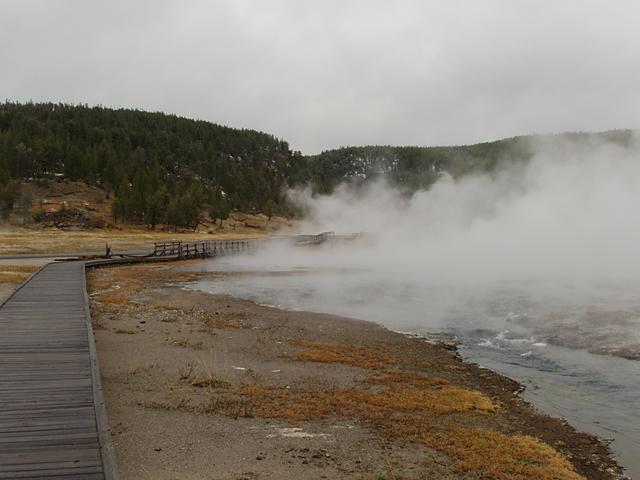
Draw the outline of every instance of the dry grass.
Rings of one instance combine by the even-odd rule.
[[[458,460],[455,469],[461,472],[482,472],[484,478],[499,480],[578,480],[584,478],[575,472],[570,462],[553,448],[537,439],[526,435],[506,435],[498,432],[479,429],[456,428],[437,434],[425,434],[420,437],[421,442]]]
[[[173,306],[161,304],[158,305],[154,305],[153,308],[159,311],[163,312],[168,311],[172,311],[177,312],[181,310]]]
[[[416,388],[427,388],[439,385],[448,385],[449,381],[439,378],[430,378],[416,372],[412,372],[395,369],[390,369],[380,374],[368,377],[361,382],[363,383],[373,385],[379,385],[390,386],[406,384],[410,385]]]
[[[213,240],[235,240],[247,238],[256,238],[269,233],[279,226],[288,225],[288,221],[274,218],[271,222],[266,222],[262,228],[245,228],[239,220],[236,227],[210,233],[208,229],[202,229],[196,232],[152,231],[144,227],[127,225],[112,229],[76,230],[61,230],[53,228],[32,227],[34,228],[14,227],[0,231],[0,255],[35,253],[104,252],[106,243],[110,245],[113,253],[144,249],[153,251],[153,242],[171,240],[180,240],[186,242],[206,239]]]
[[[26,280],[33,272],[39,270],[40,266],[24,265],[0,265],[0,283],[5,284],[19,284]]]
[[[242,325],[235,322],[229,321],[223,319],[217,318],[208,319],[204,322],[206,329],[239,329],[244,327]]]
[[[460,424],[473,425],[468,415],[491,415],[497,411],[497,406],[481,392],[449,384],[448,380],[427,377],[421,374],[388,367],[397,362],[384,352],[363,347],[302,341],[291,342],[306,348],[289,356],[296,360],[353,365],[378,372],[360,382],[369,388],[300,390],[278,387],[267,387],[256,384],[243,385],[235,392],[249,401],[251,414],[264,417],[281,418],[294,422],[308,421],[333,416],[350,418],[374,426],[393,437],[418,442],[446,454],[454,460],[456,470],[488,479],[503,480],[522,480],[534,478],[544,480],[577,480],[582,478],[574,470],[570,462],[561,454],[540,440],[524,435],[511,435],[489,430],[451,426]]]
[[[179,370],[179,381],[189,383],[192,387],[213,389],[230,387],[229,383],[220,379],[212,372],[208,370],[206,371],[197,371],[193,362],[189,362]]]
[[[355,366],[365,369],[381,370],[397,363],[396,359],[380,350],[376,350],[361,346],[330,343],[324,343],[299,340],[295,340],[290,342],[295,345],[304,347],[307,349],[294,352],[288,355],[289,358],[300,361],[308,361],[326,363],[337,363]]]
[[[429,391],[405,385],[393,384],[382,392],[360,389],[302,391],[251,384],[238,388],[237,393],[249,401],[245,410],[256,416],[286,419],[295,422],[315,420],[332,416],[351,418],[376,427],[394,437],[417,442],[446,454],[456,461],[455,469],[460,472],[471,472],[487,479],[502,480],[523,480],[527,479],[554,480],[576,480],[581,479],[567,459],[551,447],[537,439],[523,435],[508,435],[494,431],[472,428],[441,428],[440,416],[476,412],[490,414],[497,409],[490,400],[479,392],[454,386],[442,386]]]
[[[193,308],[187,312],[191,318],[193,318],[201,323],[205,331],[213,329],[239,329],[244,327],[239,323],[226,319],[217,312],[213,313],[212,312],[200,309]]]
[[[421,374],[388,367],[397,363],[396,359],[383,351],[360,346],[302,341],[292,341],[294,345],[304,346],[304,350],[294,352],[288,356],[298,361],[346,364],[380,372],[368,377],[361,382],[371,388],[325,389],[314,391],[275,387],[263,387],[257,384],[243,385],[237,393],[250,398],[254,401],[256,410],[260,415],[286,418],[293,421],[300,421],[330,415],[353,417],[365,422],[374,423],[383,418],[390,418],[399,412],[429,416],[473,411],[487,413],[496,411],[496,407],[492,401],[480,392],[450,385],[447,380],[427,377]]]
[[[107,294],[102,294],[92,298],[95,300],[102,303],[115,304],[125,304],[130,303],[130,300],[126,297]]]
[[[40,269],[42,267],[35,265],[0,265],[0,272],[17,272],[30,274]]]
[[[395,411],[400,411],[443,414],[466,412],[470,411],[495,412],[496,408],[490,399],[477,391],[454,386],[444,386],[430,390],[426,390],[403,386],[393,386],[380,393],[369,393],[363,397],[363,401],[371,405]]]
[[[139,402],[139,405],[149,409],[169,411],[185,411],[207,415],[215,415],[219,414],[234,418],[245,417],[253,417],[252,406],[250,402],[245,399],[223,393],[219,394],[211,395],[206,402],[196,404],[191,396],[175,396],[170,400],[155,400]]]
[[[188,261],[179,262],[164,262],[160,264],[141,264],[93,270],[89,273],[89,282],[92,291],[98,291],[104,294],[113,294],[118,295],[134,293],[140,291],[144,287],[169,281],[174,282],[179,282],[195,280],[204,274],[197,272],[190,272],[178,271],[168,268],[176,265],[183,266],[188,265]],[[160,311],[177,310],[174,306],[162,304],[151,307]]]
[[[295,422],[306,421],[324,417],[335,416],[355,418],[363,422],[375,424],[394,417],[396,421],[413,421],[412,418],[405,418],[397,413],[419,414],[427,418],[437,415],[474,411],[483,412],[495,412],[495,407],[491,401],[479,392],[456,387],[447,386],[431,390],[421,390],[410,387],[393,387],[379,392],[357,388],[329,390],[298,390],[276,387],[268,387],[253,384],[241,386],[237,391],[238,394],[252,400],[256,414],[263,417],[282,418]]]
[[[211,372],[197,372],[192,374],[188,380],[191,385],[198,388],[205,388],[214,389],[228,387],[229,383],[222,380],[218,378]]]
[[[29,274],[17,273],[4,272],[0,272],[0,283],[5,284],[19,284],[28,278]]]

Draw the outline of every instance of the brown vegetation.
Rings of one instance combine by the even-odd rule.
[[[174,240],[192,241],[205,239],[235,239],[257,237],[293,225],[292,221],[279,217],[269,218],[262,214],[247,214],[233,211],[227,220],[214,223],[210,221],[199,224],[195,230],[177,231],[173,228],[159,229],[149,229],[146,225],[114,223],[112,212],[113,199],[104,190],[78,182],[49,182],[47,187],[28,182],[21,186],[32,198],[32,205],[27,214],[27,218],[14,218],[12,222],[0,221],[0,255],[81,252],[104,252],[107,242],[111,247],[113,253],[143,249],[153,249],[153,241]],[[60,234],[64,230],[65,242],[60,242]]]
[[[203,274],[173,270],[167,265],[137,265],[129,267],[101,269],[90,272],[90,287],[99,295],[124,296],[129,302],[93,302],[93,322],[108,327],[96,332],[101,355],[114,355],[106,363],[108,400],[116,403],[116,419],[124,424],[116,441],[128,445],[118,453],[126,456],[131,478],[139,478],[141,455],[147,458],[144,469],[155,461],[137,444],[148,435],[148,425],[161,423],[157,430],[181,431],[186,420],[191,426],[173,447],[180,448],[194,436],[208,446],[198,456],[202,472],[209,472],[210,434],[218,438],[221,425],[227,425],[229,449],[240,454],[255,472],[286,472],[281,478],[395,478],[453,478],[575,480],[582,478],[574,468],[594,479],[615,478],[593,460],[603,451],[591,437],[577,433],[564,423],[532,412],[514,393],[519,385],[491,372],[463,362],[448,347],[397,335],[369,324],[341,318],[266,308],[224,296],[213,296],[164,286],[165,282],[192,281]],[[307,470],[312,458],[293,460],[290,455],[293,440],[278,433],[279,429],[320,431],[316,449],[329,437],[356,447],[352,452],[339,447],[343,470]],[[257,453],[246,455],[253,447],[273,457],[273,463],[252,462]],[[378,455],[374,464],[353,463],[363,455]],[[131,336],[114,335],[114,327],[139,333]],[[303,470],[286,470],[293,461]],[[272,445],[281,437],[279,454]],[[269,436],[259,435],[267,429]]]
[[[585,478],[576,473],[568,460],[550,446],[535,438],[524,435],[507,435],[491,430],[460,428],[455,428],[435,434],[423,432],[417,439],[431,447],[441,451],[458,460],[454,468],[461,472],[482,472],[483,477],[499,480],[577,480]]]
[[[29,277],[35,271],[39,270],[40,266],[24,265],[0,265],[0,284],[17,284],[21,283]]]
[[[267,385],[251,380],[235,388],[208,372],[195,373],[192,365],[181,373],[180,381],[193,387],[209,389],[210,395],[200,400],[184,391],[172,401],[153,402],[144,406],[155,409],[184,410],[205,414],[221,414],[235,417],[262,417],[287,420],[295,424],[314,420],[335,418],[354,419],[395,437],[424,444],[455,459],[455,469],[460,472],[474,472],[484,478],[502,480],[538,478],[544,480],[574,480],[582,478],[564,456],[542,441],[526,435],[510,435],[489,429],[460,427],[459,424],[475,424],[474,420],[464,415],[490,415],[496,412],[498,407],[491,399],[478,391],[450,384],[448,380],[428,377],[420,373],[388,367],[396,363],[392,357],[380,349],[376,350],[361,346],[296,340],[294,344],[306,348],[288,355],[294,360],[352,365],[374,373],[360,382],[363,387],[340,389],[327,386],[315,389],[300,387]]]
[[[371,348],[354,345],[346,345],[331,343],[323,343],[304,340],[292,340],[291,344],[306,347],[306,350],[299,350],[289,355],[290,358],[301,361],[311,361],[325,363],[338,363],[350,365],[368,369],[381,370],[395,364],[397,360],[381,351],[377,351]]]
[[[125,297],[107,294],[102,294],[95,297],[94,296],[94,300],[95,300],[102,303],[129,303],[129,299]]]

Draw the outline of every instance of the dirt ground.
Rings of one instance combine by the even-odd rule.
[[[167,240],[180,240],[184,241],[238,239],[260,237],[271,233],[278,228],[286,228],[293,224],[288,220],[274,217],[270,221],[263,215],[246,215],[237,213],[225,223],[224,227],[200,226],[197,231],[150,230],[144,227],[129,225],[117,228],[66,230],[55,228],[45,228],[40,225],[32,225],[25,227],[14,226],[0,223],[0,255],[95,252],[99,253],[104,252],[107,242],[111,247],[113,254],[134,250],[153,250],[153,242]]]
[[[286,231],[294,226],[293,220],[275,216],[269,219],[265,214],[232,212],[227,220],[214,222],[204,218],[195,231],[175,231],[171,228],[157,226],[155,230],[151,230],[142,225],[114,223],[111,209],[113,200],[104,190],[79,182],[65,181],[61,182],[51,181],[45,189],[32,182],[26,182],[21,186],[32,194],[33,202],[28,218],[23,219],[14,214],[7,220],[0,220],[0,255],[57,253],[104,252],[106,242],[110,245],[113,253],[141,249],[153,249],[153,242],[174,239],[185,241],[212,239],[239,239],[266,235],[278,231]],[[100,228],[89,228],[85,225],[61,227],[52,226],[47,220],[36,224],[31,216],[40,211],[51,214],[72,210],[78,212]]]
[[[538,414],[517,396],[521,386],[484,368],[462,362],[452,346],[390,332],[372,323],[326,315],[278,310],[222,295],[210,295],[183,289],[180,284],[211,274],[179,271],[168,265],[139,265],[95,269],[89,273],[91,308],[111,429],[122,479],[372,479],[603,479],[622,478],[606,447],[589,435],[578,433],[564,421]]]

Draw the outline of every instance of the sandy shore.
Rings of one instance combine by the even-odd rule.
[[[122,479],[424,479],[477,478],[619,479],[619,470],[605,446],[592,436],[577,432],[566,422],[539,414],[517,396],[520,385],[493,372],[462,362],[452,347],[394,333],[372,323],[326,315],[278,310],[222,295],[209,295],[180,288],[179,282],[201,278],[206,274],[177,271],[168,266],[151,265],[96,269],[89,273],[92,313],[111,428]]]

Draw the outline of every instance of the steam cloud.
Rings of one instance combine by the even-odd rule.
[[[325,266],[390,268],[442,279],[480,281],[538,278],[542,277],[582,279],[620,278],[639,274],[640,222],[640,152],[636,138],[626,147],[595,139],[578,144],[557,140],[540,143],[533,159],[526,165],[515,165],[492,175],[465,177],[455,180],[446,174],[428,190],[417,192],[408,199],[384,183],[376,183],[358,191],[343,185],[331,196],[312,196],[308,190],[291,192],[291,199],[308,212],[300,230],[304,232],[333,231],[337,233],[367,232],[366,248],[361,245],[342,254],[331,253],[307,256],[306,261]],[[294,264],[302,259],[294,255],[289,261]]]
[[[334,230],[338,235],[364,231],[363,239],[318,247],[293,249],[278,243],[253,255],[216,261],[210,268],[260,272],[295,271],[294,276],[246,276],[237,281],[227,281],[223,291],[257,301],[295,308],[345,315],[376,321],[394,329],[413,330],[453,329],[457,331],[487,328],[497,331],[515,328],[516,324],[537,331],[544,339],[553,335],[560,344],[585,346],[600,351],[624,347],[629,352],[640,352],[638,288],[640,284],[640,146],[636,137],[626,147],[595,136],[579,143],[553,139],[539,142],[534,157],[525,164],[516,162],[495,173],[454,179],[444,174],[429,190],[417,192],[408,198],[382,181],[357,189],[344,185],[331,195],[314,197],[309,190],[291,191],[290,198],[307,213],[298,230],[303,234]],[[576,326],[581,326],[581,338],[573,337]]]

